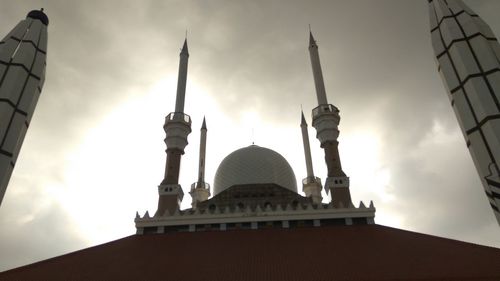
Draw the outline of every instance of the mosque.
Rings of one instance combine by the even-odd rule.
[[[166,160],[164,177],[158,187],[158,206],[154,213],[135,214],[136,234],[110,242],[0,273],[1,280],[255,280],[500,280],[500,249],[483,246],[382,226],[375,223],[375,207],[373,202],[354,205],[350,192],[349,178],[343,170],[338,150],[338,142],[340,117],[338,108],[328,102],[323,79],[317,42],[311,32],[308,46],[318,105],[312,111],[311,120],[324,155],[327,172],[323,181],[315,175],[307,130],[307,119],[302,112],[300,125],[307,176],[302,181],[303,196],[298,193],[299,189],[294,172],[285,158],[271,149],[253,145],[236,150],[225,157],[217,169],[212,188],[205,180],[205,156],[208,127],[205,119],[200,130],[198,179],[190,186],[191,208],[182,210],[179,206],[184,199],[184,189],[179,182],[180,165],[191,129],[192,118],[184,112],[189,55],[187,39],[181,49],[175,109],[165,117]],[[449,18],[473,14],[459,1],[430,0],[429,5],[431,14],[449,5],[454,9],[451,15],[442,15],[438,25]],[[27,15],[30,20],[47,24],[40,13]],[[329,194],[329,198],[321,198],[323,189]]]
[[[309,38],[309,50],[316,89],[318,106],[312,110],[312,122],[317,131],[317,136],[325,153],[325,160],[328,172],[324,187],[327,193],[331,193],[332,201],[328,204],[323,204],[321,180],[314,175],[306,120],[302,112],[301,127],[307,173],[302,182],[302,189],[306,196],[299,195],[295,175],[286,159],[278,153],[270,149],[254,145],[236,150],[224,158],[217,170],[214,180],[213,196],[209,199],[211,193],[209,184],[204,181],[207,128],[205,119],[201,128],[198,180],[191,185],[192,208],[180,211],[180,205],[184,195],[183,189],[178,182],[181,158],[187,143],[187,137],[191,130],[191,118],[183,112],[189,55],[187,39],[184,43],[180,55],[178,83],[175,111],[167,115],[164,127],[166,134],[167,155],[164,179],[158,187],[159,198],[157,211],[151,216],[147,211],[142,218],[137,214],[135,221],[138,234],[213,230],[256,229],[273,227],[284,228],[303,226],[374,224],[375,209],[372,202],[367,206],[361,203],[357,209],[352,203],[349,188],[349,178],[342,170],[338,149],[338,138],[339,111],[335,106],[328,103],[322,75],[317,44],[311,32]]]

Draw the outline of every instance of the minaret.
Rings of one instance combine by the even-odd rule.
[[[44,83],[45,75],[47,44],[47,28],[49,21],[42,9],[29,12],[26,18],[17,24],[14,28],[0,43],[0,205],[3,198],[23,142],[27,130]]]
[[[322,200],[321,190],[322,188],[320,179],[314,176],[311,154],[310,147],[308,132],[307,128],[308,128],[303,112],[301,112],[301,127],[303,142],[305,158],[307,173],[307,177],[303,179],[302,184],[303,182],[303,191],[307,197],[312,199],[313,203],[317,204],[321,204]]]
[[[188,143],[187,138],[191,131],[191,120],[190,116],[184,113],[184,105],[187,74],[187,67],[189,55],[187,45],[187,39],[186,39],[180,54],[179,73],[177,89],[175,112],[170,113],[166,118],[164,128],[166,135],[165,143],[167,147],[166,152],[167,156],[165,172],[164,178],[158,188],[159,196],[158,209],[155,216],[163,216],[167,210],[170,214],[179,209],[184,193],[178,182],[179,177],[181,157],[184,153],[184,149]]]
[[[206,146],[207,130],[205,118],[204,117],[202,126],[200,130],[200,145],[199,160],[199,164],[198,181],[192,184],[190,194],[192,197],[192,208],[195,209],[198,202],[202,202],[208,200],[210,193],[210,188],[209,184],[204,182],[205,174],[205,164]]]
[[[312,110],[312,124],[317,132],[316,136],[320,142],[321,146],[324,150],[326,163],[328,171],[328,176],[324,186],[327,192],[331,192],[332,200],[332,204],[336,207],[348,207],[352,205],[349,187],[349,179],[342,170],[338,149],[338,143],[337,139],[339,134],[338,125],[340,120],[339,111],[336,107],[328,103],[326,96],[321,67],[319,58],[318,47],[312,33],[310,32],[309,50],[314,79],[315,83],[318,102],[318,106]]]
[[[432,44],[439,72],[443,81],[462,132],[489,201],[498,222],[500,225],[500,79],[500,46],[493,32],[485,22],[461,1],[451,0],[428,0],[429,6]]]

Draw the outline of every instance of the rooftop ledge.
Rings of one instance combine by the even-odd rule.
[[[332,220],[343,222],[343,225],[347,225],[352,224],[353,220],[359,219],[363,219],[364,224],[373,224],[376,210],[372,201],[367,208],[361,201],[358,208],[353,206],[336,208],[329,204],[324,204],[320,205],[310,204],[294,207],[290,205],[283,207],[280,205],[274,209],[269,206],[263,209],[259,206],[252,210],[248,207],[244,209],[237,208],[233,209],[226,208],[222,210],[217,208],[202,211],[189,209],[182,211],[178,210],[173,214],[166,214],[162,216],[151,217],[147,211],[142,217],[136,214],[135,222],[138,234],[149,233],[164,233],[166,227],[170,231],[196,231],[197,226],[214,225],[225,231],[228,224],[246,224],[256,227],[261,223],[279,223],[283,227],[288,226],[294,222],[311,222],[311,225],[320,226],[322,221],[331,224]]]

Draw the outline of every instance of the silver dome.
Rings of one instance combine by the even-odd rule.
[[[297,192],[296,178],[292,169],[284,157],[273,150],[253,145],[237,150],[225,157],[219,166],[216,172],[214,182],[214,195],[215,195],[234,185],[253,184],[259,184],[270,183],[279,185],[292,191]]]

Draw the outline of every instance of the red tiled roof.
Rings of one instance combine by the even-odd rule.
[[[206,280],[323,280],[491,280],[500,281],[500,249],[483,246],[376,225],[357,225],[284,229],[275,228],[271,229],[158,234],[129,236],[115,241],[0,273],[0,280]]]

